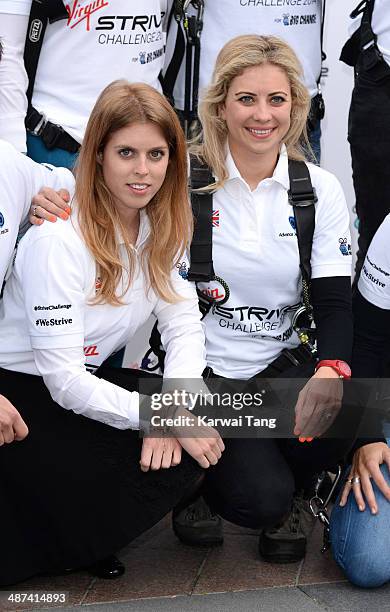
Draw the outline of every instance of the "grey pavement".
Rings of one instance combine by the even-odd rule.
[[[184,612],[318,612],[322,611],[359,612],[390,612],[390,585],[374,590],[366,590],[354,587],[344,582],[295,587],[276,587],[264,589],[186,596],[147,598],[118,603],[87,604],[69,607],[55,608],[59,612]]]

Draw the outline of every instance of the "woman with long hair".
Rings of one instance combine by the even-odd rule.
[[[351,260],[348,211],[342,190],[336,177],[309,162],[306,166],[313,192],[306,175],[297,177],[290,168],[291,160],[303,161],[307,150],[306,125],[310,99],[302,80],[301,66],[293,50],[283,40],[270,36],[247,35],[234,38],[222,48],[217,59],[211,84],[205,92],[198,111],[203,129],[200,142],[192,147],[193,154],[210,168],[214,180],[202,190],[212,194],[214,215],[213,232],[213,263],[215,274],[223,283],[211,282],[199,287],[208,294],[221,296],[223,304],[216,301],[205,318],[207,360],[210,376],[248,381],[248,389],[257,378],[303,378],[295,410],[292,403],[290,430],[275,430],[275,439],[253,432],[254,439],[227,439],[225,452],[220,462],[206,476],[202,493],[214,512],[235,523],[252,528],[263,528],[259,543],[260,553],[267,561],[282,562],[297,561],[305,555],[307,533],[311,526],[308,498],[316,474],[336,464],[354,440],[322,437],[333,422],[336,428],[343,392],[341,377],[350,377],[352,330],[350,277]],[[301,344],[293,318],[303,302],[301,264],[296,231],[297,220],[290,201],[295,179],[298,184],[304,180],[315,201],[314,234],[310,237],[311,303],[317,334],[317,356]],[[175,532],[185,541],[202,539],[201,531],[187,508],[174,513]]]
[[[110,578],[124,572],[111,555],[163,517],[202,476],[202,468],[217,463],[224,446],[215,429],[200,426],[196,435],[173,438],[146,436],[142,442],[137,431],[148,414],[139,409],[138,372],[100,367],[107,357],[127,344],[152,313],[156,316],[167,356],[165,378],[200,378],[205,365],[204,338],[194,287],[179,274],[186,265],[186,251],[193,225],[187,201],[187,162],[184,138],[176,116],[167,101],[148,85],[117,81],[103,90],[91,114],[78,163],[71,219],[30,229],[20,243],[13,272],[6,285],[0,313],[0,388],[28,423],[30,433],[24,442],[3,448],[0,457],[1,523],[6,526],[0,552],[0,585],[10,584],[42,572],[59,572],[65,569],[93,566],[96,573]],[[188,451],[181,457],[182,447]]]

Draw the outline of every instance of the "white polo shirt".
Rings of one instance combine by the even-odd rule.
[[[33,106],[53,123],[61,125],[71,136],[81,143],[89,116],[98,96],[105,86],[117,79],[123,78],[133,82],[144,82],[160,89],[158,77],[164,63],[165,43],[165,16],[167,12],[167,0],[71,0],[66,2],[69,18],[48,25],[41,51],[32,100]],[[27,106],[25,97],[26,79],[23,61],[24,44],[32,0],[1,0],[0,5],[0,34],[4,47],[4,56],[0,66],[1,87],[0,92],[0,136],[11,141],[19,150],[26,151],[25,142],[24,118]]]
[[[37,194],[44,185],[57,190],[63,187],[72,193],[74,186],[74,177],[69,170],[62,168],[56,168],[47,164],[38,164],[20,153],[10,144],[0,139],[0,186],[1,190],[0,203],[0,290],[6,275],[7,269],[12,262],[12,256],[15,248],[20,226],[26,221],[33,196]]]
[[[377,36],[377,44],[379,49],[383,55],[386,62],[390,65],[390,8],[388,0],[375,0],[371,24],[373,31]],[[361,21],[361,14],[351,22],[349,30],[351,35],[360,25]]]
[[[147,293],[147,278],[140,265],[142,252],[149,234],[149,223],[146,213],[142,212],[139,234],[135,249],[137,264],[134,280],[124,296],[122,306],[89,304],[99,287],[95,262],[79,234],[75,210],[71,219],[65,222],[59,219],[55,224],[48,223],[30,229],[20,243],[13,273],[7,282],[0,310],[0,366],[8,369],[42,376],[54,400],[63,407],[121,429],[138,427],[138,393],[131,393],[91,374],[109,355],[125,346],[153,312],[157,317],[163,345],[167,351],[164,376],[168,378],[200,378],[205,366],[204,334],[199,312],[197,296],[193,284],[182,278],[180,265],[172,271],[173,286],[183,300],[171,305],[164,301],[150,289]],[[124,247],[122,251],[124,266],[126,261]]]
[[[377,231],[371,243],[366,256],[362,269],[358,284],[359,291],[367,301],[382,309],[390,310],[390,255],[389,250],[390,228],[390,215],[387,215]]]
[[[237,170],[230,152],[227,157],[228,179],[224,187],[213,195],[213,258],[215,274],[223,278],[229,286],[230,296],[227,302],[209,313],[205,319],[207,362],[218,375],[240,379],[247,379],[266,368],[284,349],[299,346],[299,341],[291,325],[292,315],[301,301],[301,280],[298,249],[292,206],[288,202],[289,179],[287,153],[283,147],[273,176],[260,182],[252,192]],[[312,164],[308,164],[312,183],[318,198],[311,260],[312,278],[340,276],[351,276],[351,254],[348,210],[341,186],[332,174]],[[203,290],[217,298],[226,295],[221,286],[215,283],[202,286]]]
[[[294,49],[303,66],[305,83],[312,97],[318,93],[317,83],[321,72],[321,26],[322,4],[321,0],[254,0],[205,0],[204,23],[201,38],[201,48],[199,92],[209,85],[217,56],[222,47],[232,38],[245,34],[272,35],[280,37]],[[184,109],[185,57],[178,75],[174,92],[175,106],[180,109]],[[172,19],[168,34],[167,45],[166,66],[172,56],[177,34],[177,22]],[[193,14],[195,9],[190,6],[188,13]]]

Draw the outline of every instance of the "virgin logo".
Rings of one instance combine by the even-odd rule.
[[[66,4],[65,7],[68,13],[68,20],[67,25],[72,29],[85,20],[86,27],[86,31],[90,31],[90,18],[92,14],[101,9],[109,5],[108,0],[96,0],[92,2],[87,3],[80,7],[80,3],[78,0],[74,0],[72,4]]]

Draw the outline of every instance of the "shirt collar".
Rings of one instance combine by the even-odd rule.
[[[227,171],[228,173],[228,180],[238,179],[241,181],[245,180],[241,177],[241,176],[239,171],[236,166],[230,151],[230,147],[227,147],[227,153],[225,162]]]
[[[289,174],[288,169],[288,158],[286,146],[282,144],[279,155],[279,158],[272,177],[273,180],[279,183],[287,190],[289,190],[290,186]]]
[[[269,179],[279,183],[288,191],[290,185],[288,169],[288,158],[286,146],[282,144],[280,149],[279,158],[272,177]],[[238,179],[246,184],[235,164],[229,148],[227,148],[227,153],[225,162],[229,178],[228,181]]]

